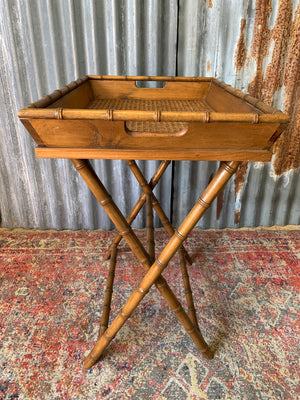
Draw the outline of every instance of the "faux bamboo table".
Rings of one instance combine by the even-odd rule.
[[[213,353],[202,336],[198,325],[186,263],[190,264],[191,260],[182,243],[236,170],[241,161],[270,161],[273,144],[288,124],[290,117],[256,99],[212,78],[112,76],[86,76],[73,82],[19,111],[18,116],[38,145],[36,155],[41,158],[66,158],[70,159],[117,228],[119,233],[109,248],[105,258],[110,258],[110,266],[98,339],[93,349],[84,362],[84,367],[89,368],[97,362],[105,349],[150,289],[153,283],[205,358],[213,359]],[[155,187],[171,160],[221,160],[219,169],[178,229],[174,229],[153,192]],[[122,214],[91,166],[88,159],[125,159],[141,187],[143,192],[127,219]],[[123,237],[146,271],[143,278],[115,319],[108,325],[118,243]],[[182,274],[188,308],[187,313],[161,274],[177,250],[179,254]],[[169,241],[159,256],[155,259],[153,217],[153,208],[170,236]],[[131,228],[131,224],[145,203],[147,208],[147,247],[143,246]],[[148,183],[134,160],[163,160]],[[142,88],[137,86],[137,81],[164,81],[164,88]]]

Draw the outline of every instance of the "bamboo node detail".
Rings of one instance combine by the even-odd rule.
[[[161,282],[163,283],[158,283],[156,284],[158,288],[163,288],[167,286],[166,283],[166,281]]]
[[[125,230],[119,233],[123,236],[122,237],[129,235],[131,232],[131,231],[132,230],[129,229]]]
[[[161,120],[161,111],[159,110],[157,111],[156,111],[154,115],[154,119],[156,122],[160,122]]]
[[[206,209],[208,209],[210,206],[210,204],[208,203],[200,197],[197,202],[197,204]]]
[[[183,309],[181,308],[183,307],[179,306],[177,307],[173,309],[172,308],[172,312],[176,314],[177,313]]]
[[[125,320],[128,319],[129,316],[128,315],[124,313],[123,308],[120,313],[121,317]]]
[[[63,118],[63,108],[57,108],[55,112],[55,118],[59,120],[62,120]]]
[[[159,258],[157,258],[156,261],[159,265],[160,267],[164,267],[165,265],[165,263],[161,262]]]
[[[144,290],[142,290],[144,289],[139,286],[138,289],[139,292],[143,294],[147,292]]]
[[[111,336],[107,333],[107,329],[104,333],[104,335],[110,342],[113,338],[113,336]]]
[[[97,361],[97,357],[93,355],[92,351],[89,355],[94,361]]]
[[[148,262],[148,258],[146,257],[140,260],[140,261],[142,265],[146,264],[146,266]]]
[[[253,113],[253,122],[251,123],[256,124],[259,122],[259,115],[257,113]]]
[[[74,165],[77,171],[80,171],[78,170],[83,169],[87,167],[88,161],[84,160],[74,160]]]
[[[208,123],[210,119],[210,112],[206,112],[208,111],[204,112],[203,118],[203,122],[205,123]]]
[[[176,230],[175,233],[177,237],[181,240],[184,240],[186,237],[186,235],[184,235],[178,230]]]
[[[191,333],[195,332],[196,329],[193,325],[192,329],[188,330],[187,328],[186,331],[188,334],[193,334]]]
[[[107,120],[112,121],[113,121],[113,109],[107,109],[106,114],[106,116]]]
[[[195,307],[188,307],[188,310],[191,311],[195,311]]]
[[[228,163],[224,161],[224,162],[221,163],[223,169],[230,173],[231,174],[233,174],[235,172],[236,168],[232,168]]]
[[[113,201],[111,197],[112,196],[107,196],[105,199],[100,201],[100,203],[103,207],[110,203],[114,202]]]

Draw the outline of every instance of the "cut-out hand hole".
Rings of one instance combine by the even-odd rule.
[[[136,80],[136,87],[141,88],[164,88],[166,84],[166,82],[164,81],[147,81],[141,80],[143,81],[138,80],[137,82]]]
[[[128,134],[135,136],[142,136],[147,137],[151,136],[155,137],[159,136],[165,138],[175,136],[182,136],[187,132],[188,128],[188,123],[182,122],[163,122],[141,121],[126,121],[125,128]]]

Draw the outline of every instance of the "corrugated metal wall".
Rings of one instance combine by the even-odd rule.
[[[263,83],[276,48],[270,37],[263,60],[252,58],[254,38],[259,36],[257,30],[259,24],[265,29],[258,17],[257,10],[268,18],[268,27],[276,26],[279,15],[292,22],[294,29],[286,39],[287,45],[292,42],[299,17],[299,5],[297,1],[273,1],[267,10],[260,10],[262,1],[241,0],[237,1],[197,0],[175,1],[143,0],[97,0],[0,0],[0,119],[0,155],[1,159],[0,200],[1,226],[70,229],[112,228],[110,222],[69,162],[64,160],[36,160],[34,154],[34,144],[17,119],[17,110],[61,86],[85,74],[170,75],[213,75],[240,89],[256,91],[269,102],[274,98],[274,104],[292,113],[296,106],[295,93],[284,81],[273,94],[267,85],[249,85],[258,77]],[[279,177],[275,175],[272,165],[249,164],[228,187],[199,225],[206,227],[218,227],[299,224],[299,169],[286,172]],[[185,163],[175,162],[168,170],[163,180],[163,189],[156,192],[167,212],[176,224],[180,222],[217,167],[217,163]],[[128,212],[134,200],[138,198],[140,191],[124,162],[94,161],[95,168],[124,212]],[[277,173],[297,166],[297,154],[291,154],[291,160],[285,169],[277,165]],[[149,179],[156,163],[140,162]],[[136,220],[136,226],[143,226],[143,215]],[[287,88],[292,92],[290,104],[286,99]],[[282,66],[277,71],[277,78],[286,72]],[[287,62],[294,63],[287,53]],[[298,47],[296,43],[294,52],[297,56]],[[172,187],[173,197],[168,198]]]
[[[181,0],[179,14],[178,75],[191,76],[215,76],[234,87],[261,98],[269,104],[284,110],[293,116],[292,127],[284,138],[285,143],[289,141],[289,146],[285,147],[285,154],[280,154],[270,163],[251,163],[242,166],[235,180],[231,180],[225,191],[207,212],[200,222],[200,226],[218,228],[240,226],[250,227],[295,224],[300,223],[300,171],[299,167],[300,137],[299,109],[300,43],[300,6],[298,1],[234,0],[219,1],[215,0]],[[201,163],[176,164],[175,172],[176,182],[175,187],[173,217],[176,225],[184,218],[186,208],[190,208],[199,193],[205,186],[210,176],[217,168],[216,163]],[[200,183],[201,187],[196,194],[196,182]],[[190,185],[195,188],[191,195]],[[288,153],[291,157],[287,164]]]
[[[84,74],[176,75],[177,1],[152,1],[28,0],[0,0],[1,36],[1,101],[1,141],[0,145],[1,159],[1,225],[11,227],[30,227],[63,229],[100,228],[108,229],[113,226],[69,161],[61,160],[36,160],[34,153],[34,144],[17,119],[17,110]],[[123,211],[129,212],[132,200],[139,198],[140,190],[124,161],[98,161],[93,162],[97,171]],[[170,214],[170,202],[171,168],[163,178],[164,192],[158,189],[157,195],[161,200],[167,213]],[[144,163],[140,163],[149,178],[157,162]],[[136,226],[142,226],[144,222],[141,215],[136,222]]]

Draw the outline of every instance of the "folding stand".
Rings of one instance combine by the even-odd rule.
[[[179,228],[174,231],[152,191],[151,186],[146,181],[134,160],[127,162],[142,188],[146,198],[147,208],[147,251],[143,246],[101,182],[90,164],[87,160],[72,159],[73,164],[83,178],[118,230],[120,235],[124,239],[147,272],[140,283],[109,327],[105,328],[108,322],[116,255],[116,243],[114,243],[111,256],[110,269],[104,303],[105,308],[102,317],[99,337],[93,349],[84,362],[84,367],[89,368],[96,363],[106,348],[149,290],[152,285],[156,286],[177,318],[196,345],[200,352],[208,359],[213,358],[213,353],[206,343],[198,327],[194,305],[185,263],[184,251],[182,245],[187,236],[236,170],[240,162],[235,161],[229,162],[222,162],[218,171]],[[179,250],[181,265],[189,309],[189,316],[185,311],[166,281],[161,274],[173,256]],[[172,229],[172,237],[158,258],[154,262],[153,216],[152,209],[158,210],[158,214],[169,233]]]
[[[19,111],[18,116],[37,144],[36,155],[42,158],[61,158],[70,159],[110,218],[119,232],[106,254],[106,258],[111,258],[98,339],[92,351],[85,360],[84,367],[89,368],[95,363],[154,283],[203,356],[211,360],[213,354],[204,340],[199,329],[186,264],[192,262],[183,245],[184,240],[236,170],[240,161],[270,161],[274,143],[288,125],[291,118],[257,99],[213,78],[201,77],[169,77],[88,75],[68,84]],[[215,176],[178,229],[174,230],[153,192],[170,161],[163,161],[148,184],[134,160],[234,160],[227,162],[222,162]],[[125,159],[144,192],[126,220],[91,167],[88,159]],[[112,323],[108,326],[118,244],[123,237],[146,271],[144,277]],[[179,254],[183,281],[188,308],[187,314],[161,274],[177,250]],[[169,242],[155,260],[153,219],[153,208],[170,236]],[[147,209],[147,249],[142,245],[130,226],[145,202]],[[164,82],[164,88],[142,88],[137,86],[137,81],[151,81]]]

